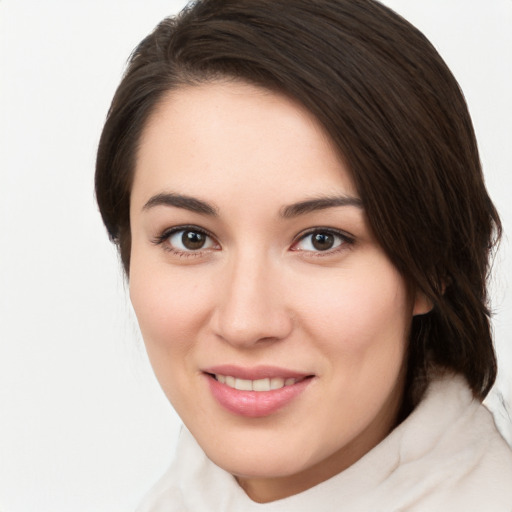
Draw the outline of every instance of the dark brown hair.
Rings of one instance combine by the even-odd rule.
[[[373,0],[205,0],[191,3],[179,16],[165,19],[134,51],[123,79],[116,92],[102,134],[97,157],[96,192],[99,207],[111,239],[118,244],[124,268],[129,273],[131,241],[129,211],[130,193],[139,141],[146,122],[166,92],[180,86],[224,79],[239,80],[276,90],[298,101],[313,113],[331,137],[350,170],[376,238],[411,287],[421,290],[434,306],[430,313],[413,319],[408,359],[408,390],[425,375],[430,364],[450,368],[465,375],[475,395],[483,399],[496,379],[496,363],[490,328],[486,284],[490,252],[502,231],[499,218],[485,188],[471,119],[459,86],[440,56],[423,34],[394,12]],[[412,395],[405,397],[412,407]]]

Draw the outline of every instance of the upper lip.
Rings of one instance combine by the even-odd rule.
[[[300,379],[311,375],[311,374],[281,367],[261,365],[262,366],[246,367],[228,364],[209,367],[202,370],[205,373],[219,375],[230,376],[241,379],[252,380],[257,380],[267,378],[275,378],[279,377],[284,378],[291,378]]]

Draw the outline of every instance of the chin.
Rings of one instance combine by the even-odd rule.
[[[209,457],[213,462],[223,469],[237,478],[251,479],[282,478],[291,476],[301,472],[308,468],[308,464],[297,460],[296,453],[289,456],[280,453],[272,457],[267,453],[262,453],[257,456],[248,458],[242,458],[238,456],[233,457],[231,456]]]
[[[301,447],[308,446],[305,442],[298,443],[284,441],[281,436],[273,434],[269,437],[261,432],[257,433],[241,433],[244,439],[240,439],[240,435],[231,435],[226,439],[211,436],[211,431],[204,436],[192,432],[203,450],[211,461],[226,471],[237,477],[262,478],[273,478],[289,476],[302,471],[310,465],[310,455]]]

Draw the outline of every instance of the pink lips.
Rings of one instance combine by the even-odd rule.
[[[312,380],[307,374],[303,374],[280,368],[264,366],[253,368],[245,368],[228,365],[209,368],[204,370],[212,394],[219,404],[232,413],[242,416],[254,418],[267,416],[276,412],[291,402],[303,392]],[[233,377],[248,380],[255,380],[278,377],[284,379],[297,378],[297,383],[268,391],[247,391],[235,389],[214,379],[213,374]]]

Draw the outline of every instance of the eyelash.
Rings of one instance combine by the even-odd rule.
[[[301,252],[308,257],[324,257],[331,256],[347,249],[354,244],[355,241],[353,237],[344,232],[332,228],[322,227],[315,227],[299,235],[294,243],[293,242],[291,251]],[[316,234],[331,235],[340,240],[339,245],[331,249],[328,249],[324,251],[318,250],[316,251],[299,249],[292,249],[297,245],[309,237]]]
[[[184,258],[203,256],[204,252],[209,250],[210,248],[194,250],[181,250],[174,247],[169,243],[167,243],[172,236],[182,232],[191,232],[205,236],[215,244],[218,245],[214,237],[206,230],[197,226],[191,225],[181,225],[164,231],[154,239],[151,241],[156,245],[160,245],[166,251],[176,256]]]
[[[322,257],[331,256],[345,250],[355,242],[353,237],[341,231],[332,228],[322,227],[316,227],[298,235],[298,236],[292,244],[291,251],[300,252],[309,257]],[[155,245],[162,246],[165,251],[182,258],[196,257],[203,256],[205,252],[211,250],[210,246],[204,249],[192,250],[181,250],[174,247],[168,242],[171,237],[181,232],[192,232],[205,236],[218,246],[219,245],[214,236],[206,230],[197,226],[191,225],[184,225],[171,228],[166,230],[152,240]],[[302,241],[315,234],[330,235],[340,240],[340,244],[332,249],[313,251],[315,250],[293,249]]]

